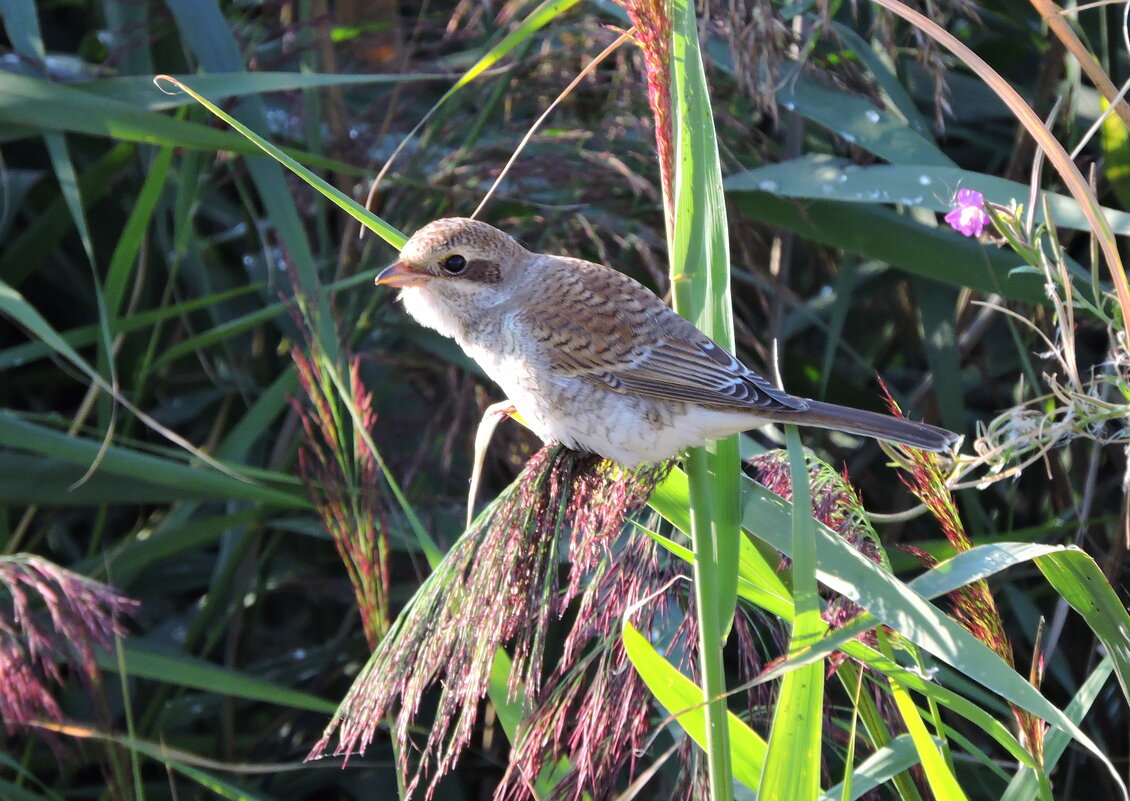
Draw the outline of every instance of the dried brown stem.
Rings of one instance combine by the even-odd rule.
[[[1124,125],[1130,128],[1130,104],[1120,97],[1120,92],[1080,40],[1070,25],[1063,17],[1064,11],[1052,0],[1031,0],[1032,4],[1049,28],[1075,58],[1093,85],[1113,107]]]

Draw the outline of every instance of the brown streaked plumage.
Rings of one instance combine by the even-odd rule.
[[[612,269],[583,260],[528,252],[504,232],[476,220],[449,218],[431,222],[407,241],[397,262],[379,274],[375,283],[399,288],[407,310],[417,321],[453,338],[499,384],[530,427],[546,442],[557,441],[575,449],[592,452],[628,466],[669,458],[684,448],[774,421],[835,429],[935,451],[948,450],[959,438],[950,431],[926,424],[792,396],[755,374],[638,282]]]

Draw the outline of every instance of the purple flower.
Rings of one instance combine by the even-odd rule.
[[[959,189],[956,196],[956,207],[946,215],[944,219],[952,228],[968,237],[979,237],[990,218],[984,210],[984,198],[982,193],[969,189]]]

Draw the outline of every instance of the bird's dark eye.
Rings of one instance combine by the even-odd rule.
[[[457,275],[463,272],[467,266],[467,261],[462,255],[454,254],[447,257],[442,264],[443,269],[448,273],[453,275]]]

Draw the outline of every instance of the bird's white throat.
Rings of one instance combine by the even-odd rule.
[[[433,329],[445,336],[460,340],[463,326],[458,314],[438,293],[431,291],[426,287],[412,286],[401,289],[400,298],[407,312],[420,324]]]

